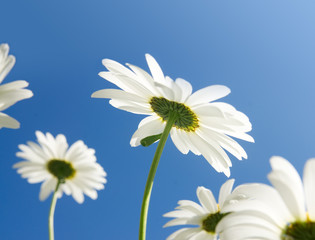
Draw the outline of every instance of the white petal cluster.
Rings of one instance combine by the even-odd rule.
[[[149,115],[140,122],[136,131],[131,138],[130,144],[135,147],[140,145],[140,141],[149,136],[161,134],[165,127],[166,122],[152,108],[150,102],[153,97],[162,98],[185,105],[197,117],[198,127],[192,131],[187,131],[174,126],[170,133],[172,140],[176,146],[184,155],[190,151],[197,155],[203,155],[210,164],[219,172],[223,172],[228,176],[231,174],[229,168],[232,164],[224,149],[228,151],[240,160],[248,157],[243,148],[234,140],[230,136],[241,139],[246,141],[253,142],[253,138],[245,133],[252,129],[251,124],[247,116],[237,110],[232,106],[226,103],[218,102],[213,102],[229,94],[231,89],[221,85],[208,86],[193,93],[191,84],[183,79],[179,78],[174,81],[169,77],[164,75],[160,67],[153,57],[147,54],[146,59],[152,75],[138,67],[128,64],[129,68],[123,66],[117,62],[107,59],[103,59],[103,64],[109,70],[106,72],[101,72],[99,75],[108,81],[114,84],[121,89],[105,89],[94,92],[91,97],[100,98],[107,98],[111,99],[109,102],[112,106],[132,113]]]
[[[224,229],[223,237],[227,239],[241,240],[242,239],[264,239],[271,240],[292,239],[285,235],[286,230],[291,224],[298,223],[304,223],[306,222],[315,224],[315,159],[311,159],[305,164],[303,182],[295,168],[285,159],[281,157],[272,157],[270,161],[272,169],[268,177],[274,188],[263,184],[254,184],[242,185],[235,189],[229,199],[237,198],[238,195],[246,195],[248,199],[241,201],[237,201],[233,204],[227,206],[223,211],[238,211],[229,215],[222,221],[220,226]],[[303,239],[302,234],[299,239]],[[313,239],[312,237],[306,239]]]
[[[26,160],[15,164],[13,167],[18,169],[17,171],[23,178],[27,178],[29,183],[36,183],[43,182],[41,186],[39,198],[41,200],[45,200],[51,192],[55,191],[58,180],[58,178],[51,173],[48,168],[49,161],[57,159],[68,162],[72,166],[75,171],[74,176],[69,179],[65,179],[65,182],[60,185],[58,192],[58,197],[61,197],[63,193],[70,195],[80,204],[84,201],[84,194],[93,199],[97,198],[97,190],[103,189],[106,182],[105,178],[106,174],[101,165],[96,162],[95,150],[87,147],[81,140],[77,141],[69,147],[66,139],[64,135],[60,134],[55,138],[49,133],[44,134],[37,130],[36,133],[38,144],[30,141],[25,145],[23,144],[19,145],[20,152],[17,152],[17,156]]]
[[[200,204],[194,202],[189,200],[182,200],[178,202],[179,205],[176,210],[165,214],[164,217],[168,217],[175,218],[164,225],[164,227],[174,226],[179,225],[196,225],[196,227],[189,227],[180,229],[176,231],[167,238],[167,240],[213,240],[217,239],[219,235],[221,240],[221,229],[220,232],[216,226],[214,233],[207,231],[203,228],[203,222],[209,215],[219,213],[224,209],[227,203],[227,200],[232,190],[234,182],[234,178],[225,182],[221,187],[219,195],[219,202],[218,205],[211,191],[203,187],[197,187],[197,196]]]
[[[15,129],[20,127],[20,123],[16,120],[8,115],[1,112],[2,111],[15,104],[16,102],[32,97],[33,95],[32,91],[23,88],[28,87],[28,82],[22,80],[11,82],[12,83],[1,84],[4,79],[13,67],[15,63],[15,57],[11,55],[8,55],[9,51],[9,46],[6,44],[1,44],[0,47],[0,128],[4,127],[11,128]]]

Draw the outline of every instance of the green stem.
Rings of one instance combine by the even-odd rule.
[[[140,219],[139,236],[139,240],[144,240],[146,239],[146,235],[147,217],[150,199],[153,183],[155,175],[162,152],[169,134],[173,125],[177,118],[177,114],[178,113],[175,112],[171,113],[167,122],[164,130],[162,134],[158,145],[152,162],[149,174],[147,180],[146,184],[142,203]]]
[[[57,198],[57,194],[56,194],[61,183],[61,182],[62,181],[58,180],[54,193],[52,199],[50,208],[49,217],[49,240],[54,240],[54,214],[56,203]]]

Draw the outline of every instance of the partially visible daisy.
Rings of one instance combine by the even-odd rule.
[[[192,87],[190,83],[184,80],[179,78],[174,81],[169,77],[164,75],[160,67],[154,58],[146,53],[146,59],[151,72],[152,76],[145,71],[138,67],[128,64],[129,69],[112,60],[104,59],[103,64],[110,71],[98,73],[100,76],[122,89],[105,89],[94,92],[91,97],[98,98],[107,98],[112,99],[108,102],[113,106],[120,109],[137,114],[150,115],[141,121],[136,132],[133,135],[130,142],[131,146],[147,145],[154,141],[158,140],[172,114],[174,114],[176,118],[170,132],[171,138],[176,146],[182,153],[186,154],[190,151],[197,155],[203,155],[212,166],[219,172],[224,172],[228,177],[230,173],[231,162],[224,149],[228,151],[240,160],[248,157],[243,148],[234,140],[230,136],[238,138],[246,141],[254,142],[253,138],[245,133],[251,130],[251,123],[246,115],[238,111],[232,106],[226,103],[218,102],[212,102],[230,94],[230,89],[225,86],[219,85],[213,85],[199,90],[192,94]]]
[[[15,155],[26,160],[15,164],[13,167],[18,169],[17,172],[21,174],[23,178],[27,178],[29,183],[37,183],[42,182],[39,196],[40,200],[44,200],[49,196],[51,192],[54,192],[59,181],[60,185],[57,193],[57,197],[61,197],[63,192],[68,195],[72,195],[75,200],[81,204],[84,200],[84,194],[93,199],[97,198],[97,190],[103,189],[106,182],[105,178],[106,174],[101,165],[96,162],[95,150],[87,147],[81,140],[77,141],[69,147],[66,139],[64,135],[60,134],[55,138],[49,133],[44,134],[40,131],[36,131],[37,140],[39,144],[29,141],[26,146],[23,144],[19,145],[20,152]]]
[[[33,95],[32,91],[23,88],[28,87],[28,82],[22,80],[12,82],[0,85],[0,124],[0,128],[4,127],[11,128],[15,129],[20,127],[20,123],[13,118],[1,112],[14,104],[19,101],[32,97]],[[15,57],[11,55],[8,55],[9,49],[8,44],[0,44],[0,84],[1,84],[4,79],[13,67],[15,63]]]
[[[226,207],[226,211],[233,209],[238,212],[231,214],[225,218],[220,225],[224,232],[223,236],[234,240],[251,239],[284,240],[315,240],[315,159],[311,159],[306,162],[304,169],[303,183],[296,169],[285,159],[281,157],[272,157],[270,161],[271,162],[272,170],[268,177],[275,188],[262,184],[252,184],[246,185],[235,190],[235,193],[242,193],[249,197],[249,199],[237,202]]]
[[[179,206],[175,208],[178,209],[177,210],[164,214],[164,217],[168,217],[175,218],[164,225],[164,227],[174,226],[179,225],[195,225],[198,227],[189,227],[180,229],[176,231],[167,238],[167,240],[213,240],[217,239],[221,233],[218,231],[217,226],[221,220],[225,218],[230,213],[222,213],[221,211],[226,205],[226,200],[231,193],[234,182],[234,178],[225,182],[221,187],[219,195],[219,202],[218,205],[211,191],[203,187],[197,187],[197,196],[199,200],[200,204],[194,202],[189,200],[182,200],[178,202]]]

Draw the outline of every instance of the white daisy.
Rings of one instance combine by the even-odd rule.
[[[230,93],[230,89],[221,85],[214,85],[199,90],[192,94],[192,87],[189,82],[179,78],[174,81],[169,77],[165,77],[160,67],[153,57],[146,53],[146,59],[151,72],[152,76],[140,68],[129,64],[129,69],[114,61],[107,59],[103,59],[103,64],[110,71],[104,72],[100,72],[100,76],[122,89],[105,89],[94,92],[91,97],[100,98],[107,98],[111,99],[109,102],[112,106],[132,113],[150,115],[141,121],[136,132],[133,135],[130,142],[131,146],[148,145],[152,142],[158,140],[165,127],[166,123],[171,113],[178,114],[170,134],[173,141],[176,146],[182,153],[186,154],[190,151],[197,155],[203,155],[212,166],[219,172],[224,172],[228,177],[230,173],[229,167],[232,165],[230,159],[223,149],[228,151],[240,160],[243,158],[247,158],[247,154],[241,146],[229,136],[252,142],[253,138],[245,133],[251,130],[251,123],[246,115],[238,111],[232,106],[228,104],[214,101],[227,95]]]
[[[19,101],[32,97],[33,95],[32,91],[23,88],[28,87],[28,82],[22,80],[12,82],[0,85],[0,124],[0,128],[4,127],[11,128],[15,129],[20,127],[20,123],[13,118],[1,112],[14,104]],[[8,56],[9,48],[8,44],[0,44],[0,84],[1,84],[4,79],[13,67],[15,63],[15,57],[11,55]]]
[[[222,213],[221,210],[225,209],[226,200],[231,193],[234,182],[234,178],[225,182],[221,187],[219,195],[219,202],[218,205],[211,191],[203,187],[197,187],[197,196],[201,205],[189,200],[182,200],[178,202],[179,205],[176,210],[165,214],[164,217],[168,217],[175,218],[164,225],[164,227],[180,225],[197,225],[197,227],[193,227],[183,228],[175,232],[168,237],[167,240],[216,240],[221,233],[217,230],[217,226],[220,221],[226,217],[230,213]]]
[[[233,194],[244,194],[250,199],[237,202],[226,207],[225,211],[235,210],[239,212],[228,215],[221,223],[220,230],[224,229],[223,236],[227,239],[239,240],[244,239],[290,240],[315,240],[315,159],[308,160],[305,165],[303,183],[296,169],[286,160],[280,157],[271,157],[272,172],[267,176],[275,188],[262,184],[252,184],[241,186],[234,191],[230,198],[233,199]]]
[[[25,144],[19,145],[21,152],[17,152],[17,156],[26,160],[15,164],[13,167],[18,169],[17,172],[21,174],[23,178],[27,178],[29,183],[34,183],[43,182],[41,186],[39,198],[44,201],[55,189],[59,180],[61,183],[56,196],[61,197],[63,192],[68,195],[72,195],[75,200],[79,203],[84,202],[84,197],[83,193],[93,199],[97,198],[97,190],[103,189],[106,182],[106,173],[100,165],[96,163],[95,150],[87,147],[81,140],[77,141],[68,148],[68,144],[64,135],[60,134],[54,138],[49,132],[44,135],[41,131],[36,131],[37,140],[39,144],[29,141],[26,146]]]

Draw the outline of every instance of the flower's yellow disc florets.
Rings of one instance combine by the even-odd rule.
[[[160,116],[163,121],[167,121],[171,113],[175,113],[177,114],[177,118],[174,124],[174,127],[181,129],[187,132],[193,132],[199,127],[199,123],[198,119],[196,115],[189,107],[184,105],[184,104],[173,101],[170,101],[162,97],[152,97],[149,103],[150,103],[152,110],[159,116]]]
[[[284,240],[314,240],[315,238],[315,222],[308,221],[304,222],[300,222],[298,221],[288,225],[283,232],[281,236],[281,239]]]
[[[47,164],[47,168],[49,172],[61,181],[61,182],[67,180],[65,179],[70,179],[74,177],[76,172],[71,163],[67,161],[63,160],[55,159],[51,159]]]
[[[225,213],[215,212],[217,213],[209,214],[202,222],[202,229],[206,231],[207,232],[215,234],[216,233],[215,229],[217,225],[221,220],[221,219],[229,213]]]

